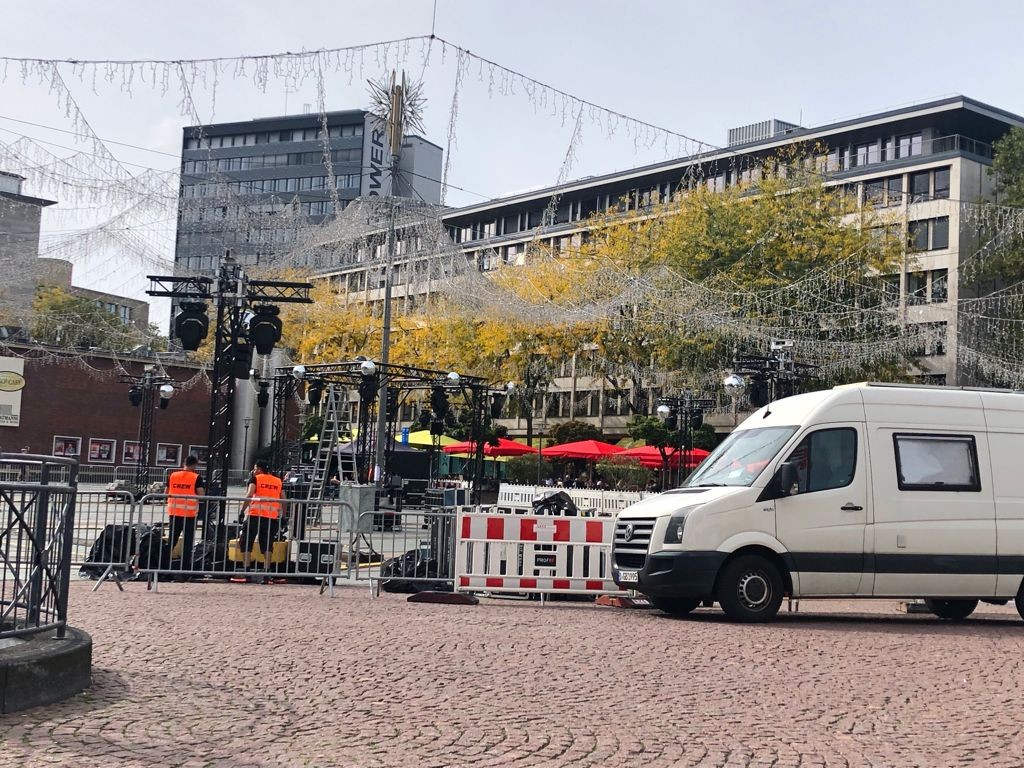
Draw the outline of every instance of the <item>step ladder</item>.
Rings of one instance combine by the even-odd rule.
[[[337,456],[340,480],[355,479],[355,457],[351,454],[339,454],[337,450],[342,425],[348,425],[349,405],[347,391],[334,385],[328,385],[323,421],[310,491],[309,499],[320,500],[324,499],[330,478],[329,475],[333,457]]]

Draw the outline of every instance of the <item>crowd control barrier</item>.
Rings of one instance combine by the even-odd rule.
[[[592,510],[594,516],[613,516],[626,507],[639,501],[652,494],[645,492],[637,492],[610,490],[567,488],[544,486],[516,485],[503,483],[500,486],[496,505],[499,511],[521,514],[530,514],[534,500],[558,491],[566,492],[580,511]]]
[[[137,551],[137,539],[138,531],[135,500],[131,493],[119,491],[103,492],[78,491],[76,498],[76,513],[73,530],[71,554],[71,565],[82,576],[97,578],[94,592],[109,578],[113,578],[121,590],[121,579],[131,571],[133,559]]]
[[[161,578],[185,580],[196,575],[233,578],[248,577],[276,580],[303,579],[325,580],[347,569],[351,549],[349,538],[357,523],[357,512],[345,501],[310,500],[302,499],[250,500],[243,497],[205,496],[197,498],[198,512],[194,524],[168,517],[166,507],[169,497],[165,494],[148,494],[138,500],[136,507],[140,527],[134,562],[136,572],[146,577],[155,590]],[[250,524],[252,507],[245,511],[246,503],[275,503],[281,510],[280,517],[267,523]],[[248,548],[242,542],[248,532],[252,542]],[[244,555],[247,548],[250,563],[245,568]]]
[[[615,518],[558,517],[477,512],[462,510],[458,517],[458,533],[455,557],[455,589],[462,592],[579,594],[584,595],[613,594],[626,595],[611,579],[611,548]]]
[[[352,553],[357,562],[354,573],[356,580],[369,580],[372,596],[378,596],[381,590],[396,592],[415,592],[430,589],[449,591],[453,589],[457,508],[439,508],[430,510],[404,510],[400,513],[385,510],[362,513],[352,537]]]
[[[65,637],[69,583],[71,536],[74,527],[78,463],[71,459],[17,453],[0,455],[0,642],[55,630],[57,639]]]

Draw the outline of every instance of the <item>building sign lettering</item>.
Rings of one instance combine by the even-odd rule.
[[[16,357],[0,357],[0,427],[19,427],[22,401],[22,392],[26,383],[24,376],[24,360]]]

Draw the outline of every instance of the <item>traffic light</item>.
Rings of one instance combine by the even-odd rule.
[[[694,430],[698,429],[704,424],[704,412],[698,409],[699,410],[692,411],[690,415],[690,428]]]
[[[266,408],[269,404],[270,397],[269,392],[269,383],[265,381],[261,381],[259,384],[259,390],[257,394],[257,403],[259,408]]]
[[[430,434],[433,436],[439,436],[444,434],[445,428],[445,422],[440,419],[432,419],[430,422]]]
[[[196,351],[208,334],[209,326],[209,321],[206,313],[207,307],[205,303],[197,301],[183,301],[180,306],[181,310],[174,320],[174,335],[178,338],[183,349],[187,351]]]
[[[130,402],[133,407],[138,407],[141,405],[143,398],[143,390],[138,386],[132,386],[129,390],[129,398]]]
[[[249,339],[255,347],[257,353],[261,355],[269,355],[276,343],[280,340],[282,332],[282,322],[279,316],[281,310],[276,305],[263,304],[253,307],[254,314],[249,323]]]
[[[670,413],[666,418],[664,423],[666,428],[671,432],[675,432],[678,428],[678,418],[676,410],[673,409]]]
[[[421,429],[426,429],[429,427],[432,420],[432,415],[430,411],[424,408],[424,409],[420,411],[417,421],[418,425]]]

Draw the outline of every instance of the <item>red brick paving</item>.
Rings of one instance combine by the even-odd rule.
[[[773,625],[747,626],[725,623],[717,610],[700,611],[693,620],[674,620],[651,611],[599,608],[589,604],[486,601],[476,607],[406,603],[402,595],[371,600],[366,590],[340,589],[332,600],[313,587],[216,584],[162,584],[158,595],[133,582],[122,595],[110,584],[94,594],[81,582],[72,588],[72,621],[95,638],[93,688],[70,702],[0,718],[0,766],[360,766],[1024,766],[1021,695],[1024,624],[1012,609],[983,606],[976,618],[960,625],[898,613],[894,602],[803,603],[799,614],[783,614]]]

